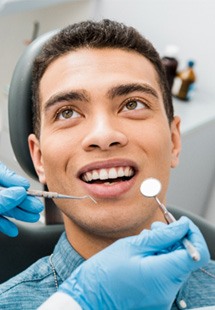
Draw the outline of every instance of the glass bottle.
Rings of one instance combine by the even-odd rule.
[[[196,75],[193,68],[194,64],[194,61],[190,60],[189,62],[188,60],[187,66],[186,68],[178,73],[176,78],[175,78],[172,90],[172,94],[176,97],[182,100],[186,101],[190,100],[193,93],[195,87]]]
[[[168,45],[165,50],[164,55],[163,59],[162,57],[162,62],[164,66],[166,73],[166,75],[168,82],[170,90],[172,89],[177,70],[178,64],[177,56],[178,54],[178,47],[174,45]]]

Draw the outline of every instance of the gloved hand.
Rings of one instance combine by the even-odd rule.
[[[189,276],[190,273],[208,263],[209,259],[209,254],[207,246],[199,230],[188,218],[183,217],[179,220],[169,225],[154,223],[151,230],[145,230],[139,235],[121,239],[89,259],[77,268],[67,280],[60,286],[59,291],[72,297],[84,310],[89,309],[115,309],[119,310],[130,309],[154,309],[165,310],[170,309],[173,302],[181,286]],[[201,258],[198,262],[193,261],[179,241],[186,235],[200,253]]]
[[[4,164],[0,162],[0,186],[7,187],[7,189],[0,190],[0,232],[12,237],[16,236],[18,234],[18,230],[15,224],[8,220],[6,217],[10,217],[19,220],[27,222],[34,222],[38,221],[39,217],[39,213],[43,210],[42,202],[38,199],[33,197],[27,196],[26,189],[28,189],[30,185],[28,181],[24,178],[16,174],[7,168]]]

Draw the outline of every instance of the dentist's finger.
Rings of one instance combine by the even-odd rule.
[[[25,178],[16,174],[15,172],[11,170],[5,165],[1,162],[0,163],[0,185],[5,187],[18,186],[22,186],[27,189],[30,185],[29,181]]]

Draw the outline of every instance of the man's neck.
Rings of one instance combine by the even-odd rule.
[[[65,227],[67,238],[70,243],[73,247],[83,258],[87,259],[99,252],[117,240],[117,238],[106,238],[98,236],[94,234],[91,234],[82,229],[72,222],[70,221],[68,224],[68,219],[64,219]]]
[[[121,238],[129,236],[136,235],[141,232],[143,228],[150,229],[152,222],[157,221],[165,222],[162,212],[157,212],[154,218],[145,223],[144,227],[138,228],[134,231],[124,232],[124,234],[118,235],[112,235],[109,237],[103,235],[103,236],[87,231],[79,226],[66,216],[64,216],[64,221],[67,238],[70,243],[73,247],[83,258],[87,259],[99,252],[117,240]]]

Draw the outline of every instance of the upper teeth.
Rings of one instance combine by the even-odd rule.
[[[97,169],[87,172],[83,174],[82,179],[87,182],[94,180],[100,180],[115,179],[119,177],[125,177],[123,176],[129,177],[133,175],[134,173],[134,172],[133,168],[129,167],[116,167],[118,168],[113,167],[108,169],[101,168],[103,169]]]

